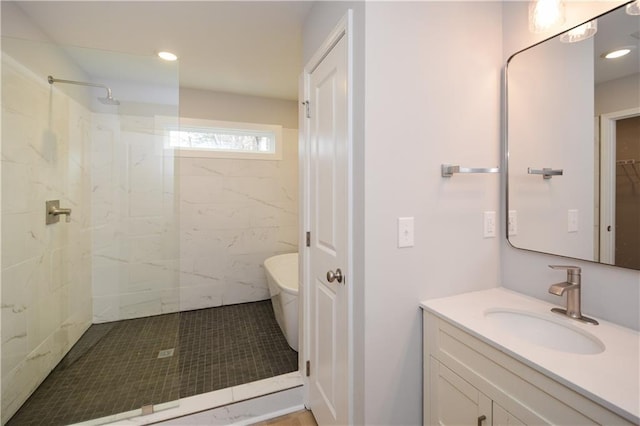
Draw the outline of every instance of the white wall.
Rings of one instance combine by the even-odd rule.
[[[495,167],[500,160],[499,127],[501,44],[501,9],[499,3],[481,2],[372,2],[366,8],[366,80],[365,205],[366,233],[365,330],[366,424],[420,424],[422,416],[422,345],[420,300],[493,287],[499,282],[499,239],[483,237],[483,211],[496,211],[499,203],[499,176],[494,174],[456,175],[449,179],[440,177],[441,163],[452,163],[470,167]],[[415,248],[397,249],[397,217],[415,216]]]
[[[171,230],[172,220],[166,216],[174,214],[162,209],[173,196],[172,180],[163,179],[163,168],[173,167],[173,162],[162,163],[162,141],[156,145],[154,125],[153,114],[175,115],[177,98],[177,84],[162,87],[139,84],[134,86],[112,81],[102,81],[114,89],[114,95],[123,102],[118,108],[101,106],[110,114],[89,114],[86,137],[93,141],[87,148],[88,185],[92,185],[88,200],[92,205],[90,246],[94,262],[92,273],[86,278],[89,289],[93,278],[94,321],[100,322],[175,311],[179,308],[177,289],[178,277],[177,254],[170,252],[178,247],[177,234]],[[55,93],[63,93],[95,111],[95,92],[81,86],[58,84],[51,86],[46,82],[47,75],[73,80],[90,81],[90,77],[65,55],[15,4],[6,1],[2,5],[2,18],[3,52],[19,55],[21,62],[34,73],[34,80],[42,82]],[[102,59],[113,61],[135,61],[138,65],[146,60],[136,56],[102,51]],[[164,66],[162,76],[177,77],[176,69]],[[173,105],[158,105],[162,101]],[[119,118],[113,111],[123,115]]]
[[[582,268],[582,303],[584,313],[636,329],[640,328],[640,272],[554,256],[513,249],[505,240],[501,238],[501,282],[503,286],[560,305],[564,302],[560,299],[548,293],[548,286],[565,278],[563,274],[548,268],[548,264],[574,264]],[[527,2],[503,2],[503,57],[505,62],[508,57],[531,44],[553,35],[553,31],[547,34],[534,35],[528,32],[526,25]],[[570,2],[566,4],[567,21],[562,27],[554,30],[556,33],[587,20],[591,17],[609,10],[622,2]]]
[[[93,257],[94,322],[102,322],[269,299],[263,263],[267,257],[297,250],[297,102],[194,90],[180,89],[180,113],[182,117],[244,122],[252,122],[295,126],[283,131],[283,159],[279,161],[178,157],[164,150],[162,123],[154,121],[154,116],[94,114],[93,138],[93,222],[94,230]]]
[[[180,116],[190,118],[283,125],[283,158],[278,160],[231,159],[176,157],[176,177],[179,189],[180,235],[180,299],[181,311],[264,300],[270,297],[263,265],[264,259],[277,254],[298,251],[298,160],[297,101],[291,101],[187,89],[180,89]]]
[[[625,110],[627,109],[636,108],[640,105],[640,72],[632,75],[609,81],[598,84],[595,88],[595,113],[598,115]]]
[[[2,424],[9,419],[56,365],[91,323],[91,261],[89,143],[90,114],[87,109],[47,83],[46,79],[26,68],[12,57],[2,55],[2,248],[2,404]],[[45,201],[59,199],[61,207],[72,208],[71,223],[45,224]]]
[[[46,40],[46,36],[29,22],[18,7],[4,1],[2,5],[2,163],[2,245],[1,333],[2,385],[0,411],[3,424],[14,413],[77,340],[91,322],[90,259],[90,233],[87,229],[90,212],[88,201],[88,111],[83,105],[87,94],[83,91],[73,92],[81,103],[77,103],[46,82],[47,73],[59,71],[75,78],[83,74],[50,44],[5,38],[9,36]],[[43,218],[44,200],[57,198],[73,209],[73,222],[46,226]]]
[[[285,128],[298,129],[297,117],[298,102],[294,101],[236,94],[216,92],[186,88],[180,88],[180,115],[184,117],[217,120],[281,125]]]
[[[298,251],[298,133],[296,129],[283,129],[283,160],[263,160],[196,158],[183,157],[177,158],[176,175],[179,181],[180,235],[180,298],[181,310],[187,310],[270,299],[263,263],[268,257],[278,254]]]
[[[48,74],[61,78],[88,81],[86,73],[82,70],[63,53],[51,41],[30,19],[15,2],[1,2],[0,7],[2,14],[1,20],[2,46],[2,51],[6,54],[19,59],[20,63],[37,75],[36,79],[46,81]],[[70,85],[58,85],[59,90],[65,93],[83,105],[88,105],[90,94],[85,87]]]
[[[91,129],[92,149],[91,175],[92,197],[92,252],[93,262],[92,275],[94,323],[106,322],[175,312],[180,309],[178,269],[179,244],[177,206],[175,199],[174,167],[172,153],[165,151],[161,123],[156,121],[153,116],[138,116],[95,113],[92,117]]]
[[[355,424],[420,424],[422,417],[422,346],[420,300],[496,286],[499,279],[498,240],[482,238],[482,217],[485,210],[498,210],[498,175],[457,175],[450,179],[440,177],[440,163],[454,162],[464,166],[493,167],[499,163],[499,105],[501,57],[500,4],[494,3],[371,2],[364,5],[355,5],[356,31],[365,30],[365,56],[356,35],[354,82],[365,84],[364,92],[355,92],[364,96],[365,105],[355,104],[355,187],[353,197],[357,214],[364,208],[365,229],[355,229],[354,266],[355,404]],[[313,24],[305,33],[305,59],[309,57],[322,38],[341,16],[338,6],[313,7],[309,20]],[[414,215],[416,229],[415,248],[397,249],[397,217]],[[364,339],[358,340],[360,326],[364,326]],[[358,121],[364,107],[365,122]],[[359,352],[361,342],[365,351]]]

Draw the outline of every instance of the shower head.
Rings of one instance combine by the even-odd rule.
[[[106,105],[120,105],[119,101],[113,98],[110,88],[106,87],[107,92],[107,96],[105,97],[98,97],[98,100],[102,103]]]
[[[106,105],[120,105],[119,101],[113,98],[111,90],[108,86],[101,84],[69,80],[57,79],[51,76],[47,77],[49,84],[58,83],[72,84],[77,85],[104,88],[107,92],[106,97],[98,97],[98,100],[102,103]]]

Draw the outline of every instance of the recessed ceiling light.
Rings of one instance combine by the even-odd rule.
[[[158,56],[162,59],[168,61],[173,61],[177,60],[177,56],[174,54],[170,52],[164,51],[160,51],[159,53],[158,51]]]
[[[632,51],[631,50],[630,48],[621,48],[602,54],[601,57],[607,59],[612,59],[619,58],[628,54]]]

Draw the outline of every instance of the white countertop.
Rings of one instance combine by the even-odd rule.
[[[421,302],[422,308],[450,322],[501,351],[505,352],[529,366],[550,377],[634,423],[640,424],[640,332],[595,318],[601,323],[596,326],[584,323],[550,312],[550,308],[558,306],[502,288],[491,289]],[[564,352],[536,345],[507,332],[485,318],[485,311],[492,308],[505,308],[533,312],[540,315],[548,316],[554,321],[565,321],[572,326],[577,327],[595,336],[606,346],[602,353],[585,355]]]

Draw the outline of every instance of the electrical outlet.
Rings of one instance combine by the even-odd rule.
[[[485,238],[492,238],[496,236],[496,215],[495,211],[484,211],[484,230],[483,234]]]

